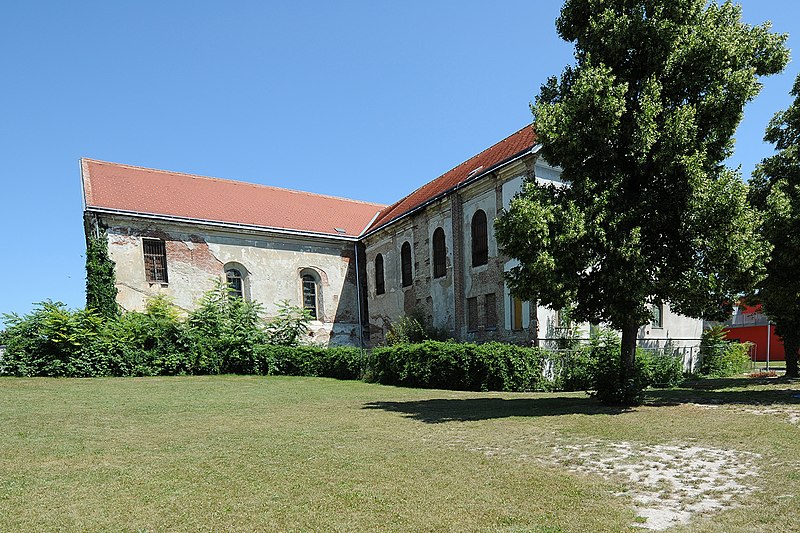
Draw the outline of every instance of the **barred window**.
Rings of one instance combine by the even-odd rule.
[[[146,280],[153,283],[168,283],[166,254],[165,241],[158,239],[142,239]]]
[[[412,285],[412,269],[411,248],[410,243],[407,241],[403,243],[401,250],[401,268],[402,286],[407,287]]]
[[[484,313],[485,317],[485,327],[488,329],[497,327],[497,312],[496,297],[495,293],[490,293],[485,295]]]
[[[303,305],[306,310],[308,310],[313,319],[317,319],[318,315],[317,298],[317,286],[316,279],[311,275],[307,274],[302,276],[303,300]]]
[[[385,293],[384,261],[382,254],[377,254],[375,261],[375,282],[376,294],[380,295]]]
[[[467,298],[467,307],[468,329],[469,332],[473,332],[478,330],[479,321],[478,318],[478,301],[477,297]]]
[[[226,269],[226,278],[229,295],[244,299],[243,283],[244,279],[240,270],[233,268]]]
[[[472,267],[488,264],[488,242],[487,219],[486,213],[482,210],[477,210],[472,219],[471,228],[472,258]]]
[[[447,269],[446,264],[446,247],[444,230],[440,227],[434,231],[432,240],[433,254],[433,274],[434,278],[438,278],[446,276]]]

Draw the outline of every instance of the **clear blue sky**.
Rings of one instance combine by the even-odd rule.
[[[528,106],[547,76],[559,73],[572,59],[572,48],[555,36],[554,23],[561,1],[454,1],[226,2],[192,1],[76,2],[4,2],[1,12],[0,144],[2,191],[0,195],[0,277],[6,285],[0,296],[0,312],[28,312],[34,303],[48,298],[76,307],[84,303],[84,244],[78,160],[83,156],[118,162],[248,181],[379,202],[390,203],[531,121]],[[761,140],[768,118],[791,102],[788,93],[799,66],[792,61],[783,75],[763,79],[764,91],[746,110],[733,161],[748,176],[757,161],[772,152]],[[790,33],[789,47],[800,51],[800,6],[791,0],[743,0],[744,19],[751,24],[772,20],[776,31]]]

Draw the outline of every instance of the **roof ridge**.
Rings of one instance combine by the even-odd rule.
[[[426,182],[400,199],[393,203],[384,207],[381,211],[381,215],[386,214],[388,215],[395,207],[400,205],[404,201],[415,194],[419,191],[441,178],[460,167],[479,157],[496,146],[506,141],[512,137],[522,132],[527,128],[532,128],[534,124],[529,124],[524,126],[500,140],[494,143],[480,152],[474,155],[468,159],[454,166],[448,170],[442,173],[433,179]],[[384,223],[390,222],[395,219],[390,219]]]
[[[462,166],[477,158],[491,149],[523,131],[527,127],[532,127],[532,124],[529,124],[508,135],[504,138],[494,143],[480,152],[474,155],[468,159],[452,167],[424,185],[419,188],[421,188],[428,184]]]
[[[292,193],[357,203],[385,208],[388,205],[378,203],[318,193],[268,185],[255,183],[232,179],[207,176],[185,172],[160,169],[101,160],[86,157],[82,157],[80,161],[84,161],[124,168],[142,170],[162,174],[175,174],[192,178],[197,178],[210,181],[214,181],[226,183],[234,183],[253,187],[284,191]]]

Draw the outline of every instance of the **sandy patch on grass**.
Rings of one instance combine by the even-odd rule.
[[[694,446],[659,445],[647,446],[627,442],[613,443],[594,442],[587,444],[564,445],[553,448],[555,459],[573,471],[621,478],[630,484],[630,489],[618,495],[631,497],[642,522],[634,525],[654,530],[661,530],[675,525],[689,522],[694,516],[707,514],[737,505],[737,499],[753,492],[752,478],[758,475],[755,462],[760,456],[752,453]]]
[[[782,418],[791,424],[795,425],[800,424],[800,407],[793,405],[767,404],[760,405],[756,404],[755,405],[719,404],[691,403],[692,406],[704,409],[719,409],[761,416],[774,416]]]

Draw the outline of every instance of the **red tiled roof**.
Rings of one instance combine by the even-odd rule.
[[[99,208],[130,212],[200,220],[350,237],[358,237],[384,205],[229,180],[145,168],[87,159],[81,159],[86,208]],[[344,233],[338,232],[336,228],[343,229]]]
[[[502,163],[534,146],[536,138],[532,126],[528,125],[487,149],[464,162],[395,203],[383,209],[367,230],[371,231],[385,225],[390,222],[454,188]]]

